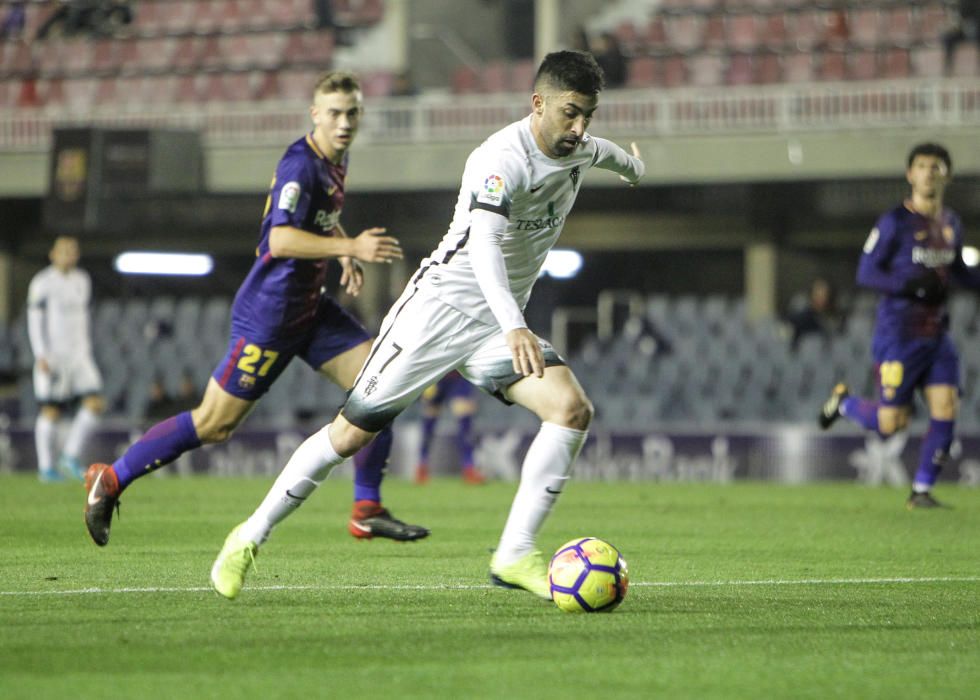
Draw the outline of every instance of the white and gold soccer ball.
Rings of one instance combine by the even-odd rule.
[[[557,550],[549,563],[549,582],[553,600],[558,607],[567,612],[610,612],[622,602],[628,590],[628,571],[626,562],[617,548],[606,541],[593,537],[584,537],[571,540]]]

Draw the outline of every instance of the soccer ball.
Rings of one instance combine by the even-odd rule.
[[[549,582],[553,600],[558,607],[567,612],[610,612],[622,602],[627,592],[628,584],[627,564],[616,547],[605,541],[592,537],[572,539],[557,550],[549,563]]]

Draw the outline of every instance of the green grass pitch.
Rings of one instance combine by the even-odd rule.
[[[487,585],[488,550],[496,543],[515,485],[497,483],[472,488],[447,479],[422,487],[390,480],[385,499],[398,516],[430,525],[434,534],[422,543],[356,542],[343,530],[351,486],[342,478],[331,479],[265,546],[239,600],[228,602],[209,590],[208,570],[228,530],[247,515],[265,493],[269,479],[144,479],[125,493],[108,548],[92,545],[81,521],[84,493],[78,484],[41,485],[28,476],[0,478],[0,697],[7,698],[495,698],[976,698],[980,684],[980,490],[941,486],[936,495],[955,506],[948,510],[907,512],[902,491],[841,484],[798,486],[571,482],[539,539],[547,553],[574,536],[601,536],[619,546],[630,566],[631,591],[613,614],[569,615],[527,594]]]

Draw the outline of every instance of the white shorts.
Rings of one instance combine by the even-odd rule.
[[[424,390],[452,370],[457,370],[474,385],[506,402],[503,391],[524,376],[514,371],[511,351],[499,326],[484,324],[410,285],[385,317],[378,336],[341,412],[350,423],[369,432],[378,432],[421,395]],[[539,340],[546,366],[565,365],[564,361],[547,341]]]
[[[49,372],[41,372],[35,364],[33,376],[35,395],[40,404],[68,402],[73,399],[102,392],[102,377],[90,354],[78,357],[48,359]]]

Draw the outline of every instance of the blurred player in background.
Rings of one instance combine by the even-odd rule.
[[[371,228],[349,239],[339,221],[344,201],[349,148],[357,132],[363,110],[361,89],[354,75],[334,71],[318,79],[310,110],[314,131],[293,143],[279,162],[266,203],[255,263],[238,291],[232,309],[231,336],[227,353],[214,371],[199,406],[155,425],[113,465],[93,464],[87,474],[86,526],[97,544],[105,545],[109,538],[112,513],[123,490],[136,479],[174,461],[180,455],[203,444],[226,441],[295,355],[345,390],[351,388],[371,346],[371,337],[359,322],[323,291],[328,258],[338,258],[343,269],[341,283],[349,294],[358,295],[364,276],[358,261],[384,263],[403,257],[399,243],[381,228]],[[385,428],[378,441],[355,457],[355,502],[347,530],[357,538],[384,537],[399,540],[415,540],[429,535],[427,528],[398,521],[381,505],[380,486],[392,443],[391,428]]]
[[[93,358],[90,331],[91,280],[87,272],[77,267],[81,251],[76,238],[62,236],[55,239],[49,254],[51,264],[35,275],[29,284],[27,317],[30,343],[35,360],[34,387],[39,409],[35,430],[39,478],[43,481],[61,481],[64,473],[81,480],[84,475],[80,459],[85,444],[97,425],[104,406],[101,375]],[[55,461],[58,450],[58,424],[62,416],[80,400],[82,404],[75,414],[56,465]]]
[[[416,468],[415,483],[424,484],[428,482],[430,475],[429,457],[437,423],[443,407],[447,403],[456,423],[455,443],[462,466],[461,475],[464,482],[471,484],[481,484],[485,482],[485,476],[474,466],[472,431],[473,418],[478,408],[473,385],[454,370],[424,391],[421,397],[423,418],[422,425],[422,439],[419,462]]]
[[[926,143],[915,146],[908,156],[906,177],[911,187],[911,196],[904,203],[880,217],[865,243],[857,274],[857,284],[881,292],[872,346],[880,394],[875,401],[850,396],[845,384],[836,385],[818,417],[821,426],[826,430],[842,415],[865,429],[887,436],[906,427],[915,390],[922,389],[931,420],[922,445],[920,460],[907,503],[908,508],[933,508],[941,505],[930,493],[952,445],[958,404],[959,382],[959,362],[957,352],[947,331],[949,323],[946,302],[951,281],[980,290],[980,271],[969,269],[962,258],[963,238],[960,218],[943,204],[944,190],[951,180],[952,168],[950,154],[941,145]]]
[[[603,84],[602,72],[591,55],[573,50],[547,54],[535,77],[531,115],[491,135],[467,160],[452,224],[436,250],[426,258],[384,320],[377,340],[339,416],[298,447],[256,512],[230,532],[212,568],[211,580],[218,593],[235,599],[258,550],[276,526],[303,503],[336,465],[365,446],[432,383],[455,368],[469,381],[507,403],[517,403],[535,413],[543,422],[524,459],[519,486],[502,537],[490,563],[491,579],[499,585],[525,589],[550,599],[546,562],[536,547],[536,535],[566,483],[573,463],[585,441],[594,410],[578,381],[550,344],[529,331],[522,312],[547,255],[556,242],[575,201],[584,173],[594,166],[615,172],[632,185],[642,177],[645,168],[634,143],[632,156],[614,143],[587,133]]]

